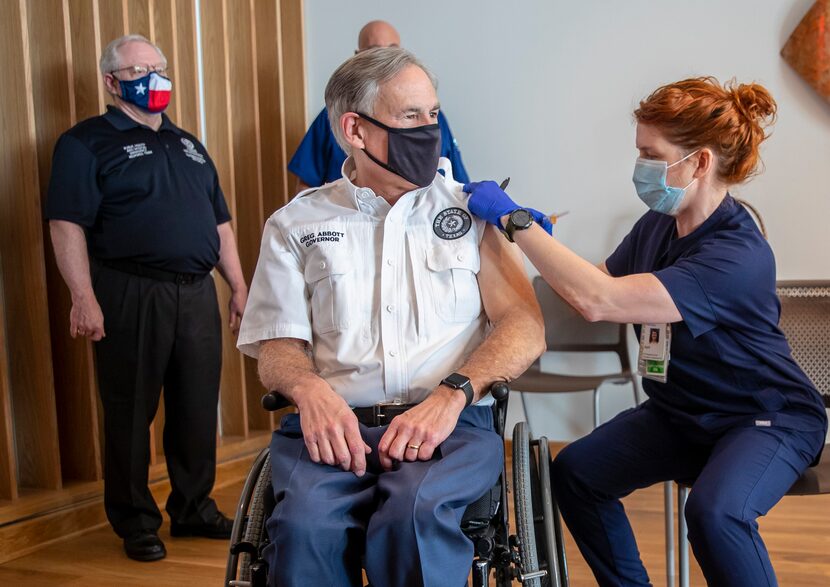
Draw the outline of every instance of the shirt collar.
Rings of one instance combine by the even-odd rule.
[[[361,201],[365,205],[371,203],[379,196],[369,187],[359,187],[352,182],[356,175],[356,167],[352,156],[348,156],[342,165],[341,172],[343,178],[356,209],[360,209]],[[434,184],[434,180],[430,185],[407,192],[397,201],[400,202],[406,200],[414,200],[431,189]],[[436,171],[436,176],[440,175]]]
[[[115,128],[120,131],[124,131],[136,128],[144,128],[152,130],[145,125],[139,123],[130,117],[121,110],[113,105],[108,105],[104,118]],[[162,113],[162,122],[158,130],[160,131],[165,130],[171,131],[177,134],[181,135],[182,131],[170,121],[166,114]]]

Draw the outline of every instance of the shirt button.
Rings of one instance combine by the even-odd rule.
[[[389,355],[392,357],[396,357],[397,356],[397,352],[398,351],[393,350],[389,351]]]
[[[387,265],[390,266],[394,265],[394,262],[392,258],[388,258],[386,261]]]
[[[325,261],[321,261],[319,264],[319,265],[321,269],[325,269],[326,267],[326,263]]]
[[[457,260],[459,261],[463,261],[464,259],[464,255],[462,254],[458,254],[457,256]]]
[[[395,308],[395,306],[390,304],[386,306],[386,310],[391,313],[394,312]]]

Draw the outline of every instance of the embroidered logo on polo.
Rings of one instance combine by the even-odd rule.
[[[198,152],[195,148],[194,143],[187,138],[182,138],[181,141],[185,147],[183,151],[187,157],[196,162],[201,164],[205,164],[205,159],[204,155]]]
[[[153,151],[147,149],[146,143],[137,143],[135,144],[127,145],[122,147],[127,154],[129,159],[131,159],[148,155],[152,155]]]
[[[439,237],[445,240],[453,240],[464,236],[470,229],[472,223],[470,215],[466,210],[456,207],[443,210],[437,214],[433,222],[433,231]]]

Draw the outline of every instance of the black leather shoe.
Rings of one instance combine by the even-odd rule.
[[[134,560],[145,562],[159,560],[166,557],[166,548],[156,532],[151,530],[143,530],[124,538],[124,549],[127,556]]]
[[[209,522],[197,524],[180,524],[172,521],[170,532],[173,537],[197,536],[215,539],[229,539],[232,531],[233,521],[217,511],[215,517]]]

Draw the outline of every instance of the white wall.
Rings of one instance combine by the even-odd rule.
[[[460,145],[469,173],[478,180],[512,177],[509,192],[521,203],[551,212],[571,211],[556,227],[556,237],[592,262],[604,260],[644,210],[633,190],[630,178],[636,153],[631,113],[638,101],[661,84],[700,74],[763,83],[779,102],[779,120],[762,152],[767,172],[734,192],[754,203],[764,217],[777,258],[779,278],[830,278],[827,220],[830,216],[830,107],[780,59],[779,50],[814,0],[675,0],[579,1],[575,2],[471,0],[437,1],[305,0],[309,120],[323,105],[323,92],[329,75],[355,49],[357,32],[366,21],[378,18],[392,22],[401,32],[403,45],[415,52],[440,77],[439,97]],[[590,431],[591,411],[589,393],[534,397],[528,399],[534,433],[567,440]],[[602,407],[604,420],[631,403],[629,390],[607,388]],[[518,398],[512,399],[511,414],[517,418]]]

